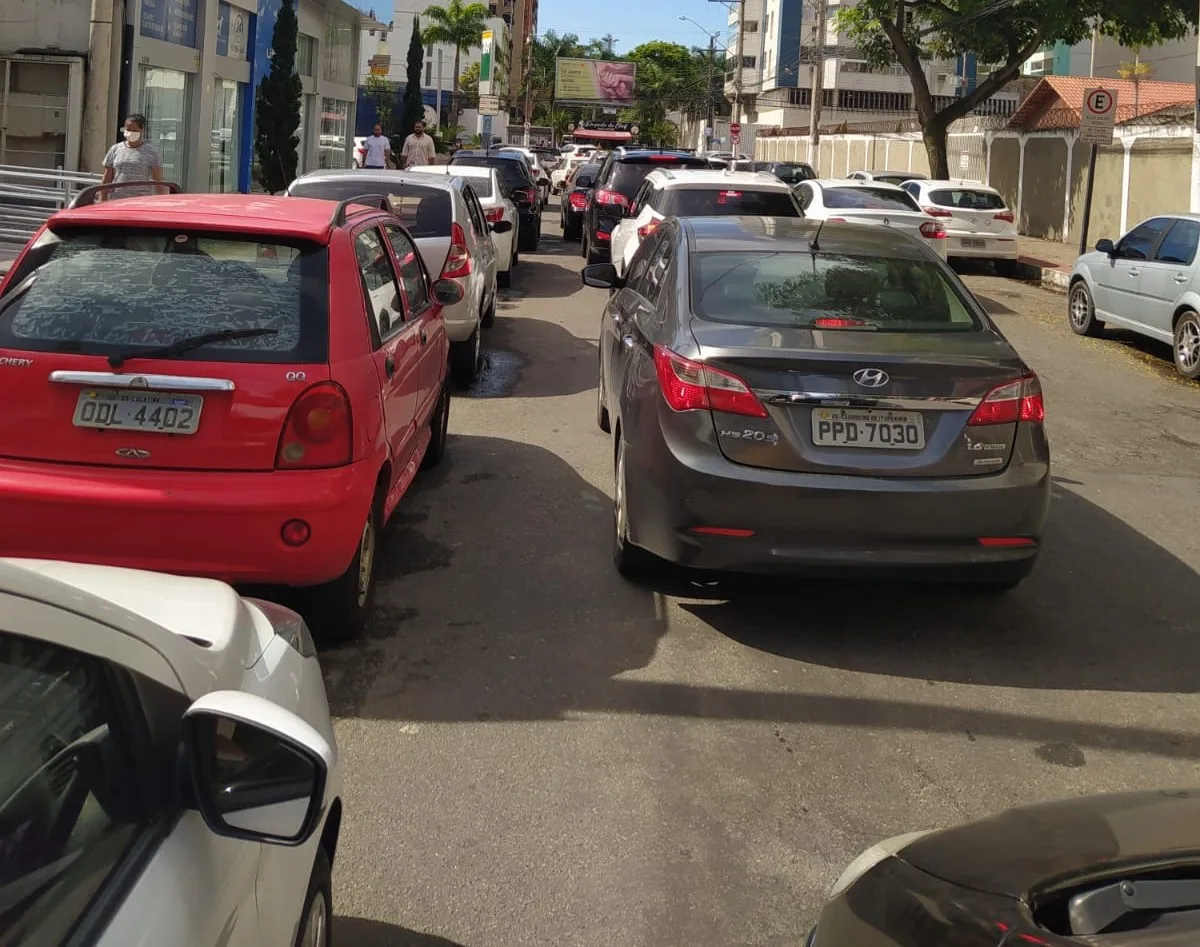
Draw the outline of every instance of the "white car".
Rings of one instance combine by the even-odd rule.
[[[579,154],[567,156],[560,166],[551,171],[551,191],[556,194],[560,193],[566,189],[568,179],[583,165],[590,162],[592,151],[585,154]]]
[[[947,231],[943,223],[924,212],[908,192],[895,185],[872,181],[825,179],[805,180],[795,187],[795,192],[806,217],[819,220],[842,221],[875,226],[889,226],[922,241],[943,259],[947,258]]]
[[[1018,253],[1018,234],[1013,211],[1007,207],[1005,200],[997,190],[988,186],[958,182],[918,179],[908,181],[901,185],[917,202],[926,213],[942,222],[947,230],[947,254],[952,257],[992,259],[998,275],[1008,277],[1016,276]]]
[[[651,235],[667,217],[757,216],[764,217],[803,217],[791,186],[768,172],[735,172],[729,171],[680,169],[651,171],[645,178],[633,197],[626,215],[613,230],[611,238],[611,260],[619,276],[624,276],[642,240]]]
[[[467,182],[483,207],[485,218],[491,228],[491,238],[497,254],[497,280],[499,287],[511,286],[511,276],[517,253],[518,241],[519,215],[515,205],[505,194],[502,180],[497,169],[489,167],[478,167],[460,164],[452,165],[417,166],[408,170],[418,173],[460,178]],[[502,221],[508,222],[510,229],[501,228],[497,230],[494,225]]]
[[[520,154],[525,160],[539,189],[542,209],[547,205],[550,188],[550,177],[543,167],[537,154],[530,149],[516,146],[504,146],[499,151]]]
[[[873,182],[900,185],[908,181],[926,179],[927,175],[918,172],[908,171],[898,171],[876,170],[870,171],[860,170],[847,173],[847,179],[856,181]]]
[[[241,597],[222,582],[51,560],[0,561],[0,914],[5,944],[171,945],[241,947],[264,945],[328,945],[332,910],[331,875],[342,817],[342,773],[321,671],[308,630],[300,616],[280,606]]]

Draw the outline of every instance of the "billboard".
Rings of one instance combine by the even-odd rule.
[[[634,99],[636,76],[636,64],[632,62],[595,60],[575,58],[557,58],[556,62],[555,79],[555,101],[564,104],[604,105],[617,106],[633,104]]]

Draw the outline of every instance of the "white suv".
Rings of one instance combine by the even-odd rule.
[[[715,216],[800,217],[804,216],[790,186],[769,172],[733,172],[729,171],[680,169],[653,171],[647,176],[633,198],[626,216],[612,232],[611,258],[618,274],[623,276],[642,239],[649,236],[668,217],[711,217]]]

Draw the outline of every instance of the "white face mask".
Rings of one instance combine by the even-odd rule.
[[[141,140],[142,134],[140,131],[130,130],[124,130],[124,136],[127,143],[135,144]]]

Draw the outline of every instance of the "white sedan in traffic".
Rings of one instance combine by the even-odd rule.
[[[308,630],[300,616],[280,606],[243,597],[216,581],[65,562],[0,559],[0,910],[5,944],[85,943],[105,947],[157,944],[195,947],[328,946],[332,916],[331,873],[341,821],[342,775],[321,672]]]
[[[999,191],[985,185],[939,180],[913,179],[900,186],[913,197],[925,212],[944,223],[947,233],[947,251],[949,256],[992,260],[999,276],[1010,277],[1016,275],[1018,256],[1018,233],[1014,214]]]
[[[802,181],[794,190],[806,217],[818,220],[838,221],[891,227],[925,243],[943,259],[947,258],[947,230],[942,223],[923,211],[910,194],[896,185],[855,180],[819,179]]]

